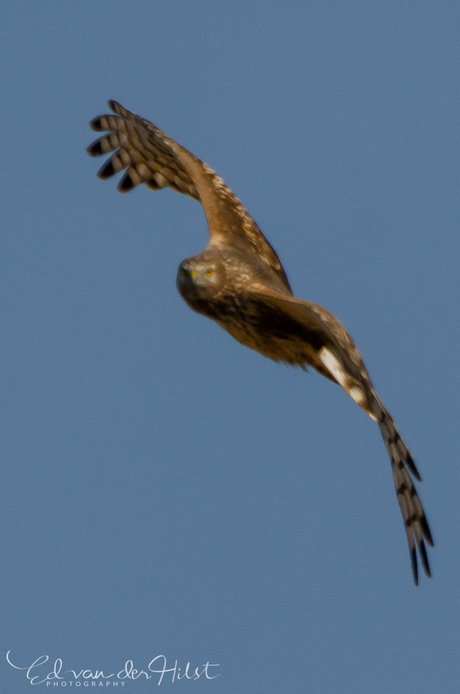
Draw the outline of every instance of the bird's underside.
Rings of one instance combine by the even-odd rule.
[[[274,360],[305,368],[309,365],[342,387],[379,426],[391,461],[395,486],[406,529],[415,583],[418,583],[417,546],[426,575],[431,576],[425,541],[433,547],[433,541],[426,517],[411,477],[421,480],[410,452],[401,437],[392,418],[375,391],[368,373],[354,342],[340,322],[324,308],[293,296],[286,274],[276,253],[252,218],[219,176],[204,163],[148,121],[127,110],[115,101],[109,101],[113,114],[100,116],[91,122],[92,130],[108,132],[93,143],[87,150],[91,156],[112,154],[97,174],[101,179],[108,178],[121,171],[125,172],[117,188],[125,193],[143,182],[154,191],[167,187],[196,199],[202,204],[208,221],[210,241],[204,252],[181,263],[177,280],[179,291],[187,303],[195,310],[216,321],[241,343]]]

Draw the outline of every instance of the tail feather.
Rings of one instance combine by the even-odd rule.
[[[398,500],[404,520],[411,558],[412,568],[415,584],[418,585],[418,570],[417,547],[419,552],[423,567],[427,576],[431,577],[431,572],[425,542],[434,547],[434,543],[427,519],[419,496],[412,480],[411,474],[420,482],[421,478],[411,454],[398,431],[394,421],[379,399],[378,400],[379,407],[374,410],[391,462],[394,482]]]

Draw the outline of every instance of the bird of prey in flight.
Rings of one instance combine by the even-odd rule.
[[[196,199],[203,205],[209,228],[210,242],[204,251],[183,261],[178,268],[177,283],[180,294],[192,309],[214,320],[241,343],[274,360],[306,369],[308,365],[343,388],[360,407],[378,424],[390,458],[397,497],[403,516],[410,552],[414,582],[418,584],[417,547],[426,575],[431,576],[425,541],[430,545],[434,544],[422,504],[411,478],[422,481],[411,454],[398,431],[394,421],[377,394],[359,352],[347,331],[333,315],[319,305],[294,297],[286,274],[277,254],[241,203],[218,175],[207,165],[151,123],[111,100],[109,105],[114,114],[99,116],[90,123],[93,130],[106,133],[86,149],[92,157],[113,153],[98,172],[99,179],[107,179],[121,171],[125,172],[118,185],[119,192],[127,192],[143,182],[154,191],[167,187]]]

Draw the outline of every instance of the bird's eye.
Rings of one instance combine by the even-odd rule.
[[[209,277],[213,276],[214,274],[214,270],[211,268],[207,268],[205,272],[205,274]]]

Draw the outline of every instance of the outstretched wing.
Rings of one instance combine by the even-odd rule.
[[[210,235],[210,245],[222,247],[238,247],[249,253],[257,253],[282,282],[287,292],[292,293],[286,274],[276,253],[241,203],[218,175],[207,165],[151,123],[111,100],[108,105],[116,115],[101,115],[90,123],[92,130],[110,132],[91,144],[86,151],[92,156],[99,156],[114,152],[98,172],[98,178],[106,179],[123,170],[127,169],[118,186],[119,192],[127,192],[143,182],[153,190],[169,187],[176,191],[188,195],[202,203],[207,219]]]
[[[148,121],[127,110],[115,101],[109,101],[109,106],[117,115],[102,115],[91,121],[90,126],[95,131],[109,131],[109,133],[93,142],[87,149],[89,156],[98,156],[114,152],[99,170],[98,177],[104,180],[123,170],[127,169],[118,185],[118,190],[124,194],[143,182],[154,191],[169,186],[177,192],[186,194],[200,201],[200,196],[194,183],[171,146],[165,133]]]
[[[425,542],[434,547],[433,539],[423,507],[412,478],[422,481],[408,448],[401,437],[394,421],[377,394],[360,354],[351,337],[342,325],[330,312],[315,304],[295,298],[260,292],[250,294],[247,300],[248,321],[253,330],[247,338],[237,327],[224,325],[236,338],[270,358],[290,364],[304,367],[308,364],[330,379],[342,386],[346,391],[379,426],[391,461],[394,483],[405,526],[415,583],[418,584],[417,547],[426,575],[431,576]]]

